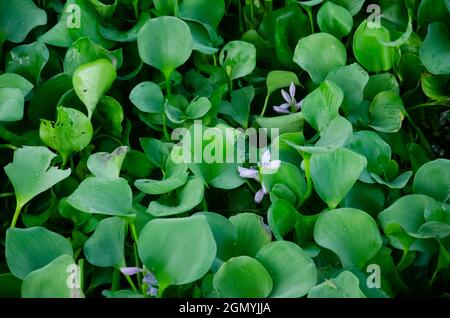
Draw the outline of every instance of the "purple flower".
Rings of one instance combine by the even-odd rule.
[[[253,179],[260,182],[262,186],[260,190],[257,191],[254,198],[255,202],[259,204],[262,200],[264,196],[268,193],[263,183],[261,183],[260,175],[269,174],[275,173],[279,168],[281,164],[281,160],[271,160],[271,154],[268,148],[263,154],[259,163],[258,161],[258,170],[254,168],[246,169],[248,168],[238,167],[240,177],[249,179]]]
[[[292,112],[300,110],[303,102],[303,100],[299,102],[298,103],[295,97],[296,91],[296,87],[292,81],[289,88],[289,92],[288,94],[285,90],[281,90],[282,95],[286,103],[284,103],[278,106],[274,106],[273,108],[277,113],[288,114]]]
[[[140,272],[145,272],[144,279],[143,277],[142,283],[147,285],[148,287],[146,293],[151,296],[156,297],[158,293],[158,289],[156,287],[159,285],[157,280],[155,276],[150,272],[138,267],[123,267],[119,269],[123,274],[127,276],[131,276],[136,274]]]

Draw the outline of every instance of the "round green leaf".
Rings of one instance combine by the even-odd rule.
[[[184,64],[189,58],[192,52],[193,45],[191,32],[187,24],[178,18],[169,16],[162,16],[150,20],[139,30],[137,41],[140,57],[145,63],[158,69],[164,74],[166,79],[169,79],[172,72],[178,67]]]
[[[273,281],[273,288],[269,297],[280,298],[294,298],[301,297],[307,294],[310,289],[315,286],[317,279],[317,271],[313,260],[308,256],[303,251],[299,246],[291,242],[285,241],[280,241],[267,244],[260,250],[256,256],[256,260],[260,262],[269,273]]]
[[[327,33],[316,33],[300,39],[296,47],[294,54],[294,60],[300,67],[308,72],[313,82],[318,84],[324,80],[330,71],[338,67],[345,65],[347,57],[346,50],[343,44],[333,36]]]
[[[390,42],[390,33],[383,25],[378,28],[370,28],[367,23],[367,19],[362,22],[356,31],[353,40],[353,51],[357,60],[364,68],[370,72],[374,72],[378,73],[382,71],[388,71],[393,67],[394,62],[395,48],[384,46],[381,42]]]
[[[189,1],[183,1],[179,7],[178,12],[179,17],[185,20],[189,20],[211,25],[212,27],[217,28],[225,12],[225,4],[224,0],[191,0]]]
[[[443,74],[450,74],[450,32],[448,28],[444,23],[438,22],[433,22],[428,27],[428,33],[420,49],[420,59],[429,72],[436,75]]]
[[[165,99],[162,92],[161,88],[156,84],[152,82],[142,82],[133,88],[130,94],[130,101],[141,111],[148,113],[162,113],[164,109],[164,105]]]
[[[272,203],[268,211],[267,220],[268,218],[268,224],[270,228],[277,240],[283,240],[286,235],[292,231],[295,227],[299,219],[299,215],[296,209],[292,205],[289,201],[279,199]]]
[[[93,265],[101,267],[113,267],[117,268],[125,266],[124,245],[125,237],[126,223],[123,219],[116,217],[112,217],[100,221],[93,235],[85,242],[83,250],[87,260]]]
[[[385,91],[389,91],[400,95],[400,90],[399,85],[395,76],[389,73],[382,73],[380,74],[373,75],[369,77],[369,80],[364,90],[364,96],[366,100],[372,100],[380,93]]]
[[[399,131],[401,128],[404,117],[404,109],[403,102],[399,95],[393,92],[386,91],[378,94],[370,105],[369,110],[370,121],[369,126],[378,131],[386,133],[393,133]]]
[[[164,288],[170,285],[180,285],[189,283],[197,280],[204,276],[210,268],[216,255],[216,244],[211,230],[205,217],[199,215],[186,218],[166,219],[156,219],[149,222],[143,229],[139,237],[138,246],[139,255],[146,268],[155,275],[158,280],[160,288]]]
[[[91,118],[95,108],[103,95],[107,92],[116,78],[116,71],[113,65],[107,59],[100,59],[95,61],[84,64],[78,67],[73,74],[73,86],[77,95],[87,108],[88,112],[88,118]]]
[[[72,246],[69,241],[60,235],[50,231],[42,227],[34,227],[25,229],[11,228],[7,230],[5,243],[6,247],[5,252],[7,264],[12,274],[21,279],[23,279],[30,273],[45,266],[58,257],[62,255],[68,255],[73,258]]]
[[[90,213],[96,213],[110,215],[125,216],[132,213],[132,192],[127,180],[120,178],[113,179],[109,178],[90,177],[83,180],[83,181],[74,192],[67,198],[68,202],[75,208],[83,212]]]
[[[347,35],[351,32],[353,24],[353,18],[350,12],[345,8],[330,1],[326,1],[320,8],[317,14],[317,22],[322,32],[329,33],[339,39]]]
[[[311,176],[315,186],[316,191],[322,200],[326,202],[330,208],[335,208],[342,200],[350,190],[360,175],[367,163],[365,157],[344,148],[341,148],[333,152],[312,155],[310,161]]]
[[[327,211],[318,216],[314,230],[314,240],[321,246],[329,249],[339,256],[343,266],[348,268],[355,267],[362,269],[371,258],[376,255],[382,245],[382,239],[375,220],[369,215],[361,210],[345,208]]]
[[[446,202],[450,199],[450,160],[444,159],[438,159],[427,163],[420,167],[416,174],[414,181],[413,188],[414,193],[427,195],[439,201]]]
[[[256,65],[256,49],[253,44],[248,43],[243,41],[231,41],[224,46],[221,51],[219,56],[219,60],[220,64],[226,72],[231,80],[243,77],[251,73],[255,69]]]
[[[256,260],[247,256],[242,256],[238,257],[232,258],[221,266],[215,275],[213,280],[214,288],[217,290],[219,297],[230,298],[263,298],[269,296],[273,286],[272,280],[266,269]]]

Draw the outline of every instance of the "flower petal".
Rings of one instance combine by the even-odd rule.
[[[265,167],[272,170],[278,170],[281,164],[281,160],[272,160],[271,162],[270,160],[270,164],[269,162]]]
[[[153,297],[156,297],[158,293],[158,289],[150,285],[148,286],[150,287],[148,287],[146,292],[148,296],[149,295]]]
[[[295,97],[296,91],[296,87],[293,82],[291,82],[289,90],[290,92],[291,100]]]
[[[285,101],[290,104],[291,102],[291,97],[285,90],[281,90],[282,95]]]
[[[152,273],[148,272],[144,277],[142,282],[148,285],[158,286],[158,282],[156,278]]]
[[[249,169],[238,166],[238,170],[240,177],[245,178],[254,179],[258,181],[259,181],[259,174],[258,170],[254,169]]]
[[[279,107],[283,109],[289,109],[290,108],[290,104],[286,103],[284,103],[279,106]]]
[[[297,110],[300,110],[303,104],[304,99],[303,101],[303,99],[297,103],[295,107]]]
[[[289,110],[285,109],[280,106],[274,106],[273,108],[275,112],[283,114],[289,114],[290,112]]]
[[[254,198],[255,202],[259,204],[262,200],[264,196],[267,193],[263,190],[265,189],[263,188],[256,192],[256,193]]]
[[[261,158],[261,165],[264,166],[270,163],[271,156],[270,149],[266,149]]]
[[[143,271],[141,268],[137,267],[121,267],[120,270],[122,273],[123,274],[127,276],[131,276]]]

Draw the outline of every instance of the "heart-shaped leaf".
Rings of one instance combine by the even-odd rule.
[[[20,229],[12,228],[7,230],[5,243],[6,247],[5,253],[8,266],[12,274],[21,279],[23,279],[32,272],[45,266],[58,257],[62,255],[66,255],[73,257],[72,247],[69,241],[60,235],[50,231],[42,227],[32,227],[34,228]]]
[[[222,265],[214,276],[213,284],[220,297],[229,298],[263,298],[269,296],[273,286],[272,280],[266,269],[256,260],[247,256],[242,256],[238,257],[232,258]],[[239,285],[235,283],[239,281]]]
[[[343,44],[337,39],[334,36],[327,33],[316,33],[300,39],[296,47],[294,54],[294,62],[298,64],[303,69],[307,71],[314,83],[318,84],[324,80],[330,71],[338,67],[345,65],[347,57],[346,50]]]
[[[73,85],[77,95],[87,108],[88,112],[88,117],[91,118],[96,107],[101,98],[109,89],[116,78],[116,71],[113,65],[107,59],[100,59],[95,61],[84,64],[78,67],[73,74]]]
[[[139,255],[146,268],[152,272],[156,277],[159,283],[159,289],[164,288],[170,285],[180,285],[190,283],[204,276],[210,268],[216,255],[216,246],[213,235],[206,219],[204,216],[199,215],[186,218],[166,219],[156,219],[149,222],[143,229],[139,237],[138,246]]]
[[[17,73],[33,83],[39,83],[41,73],[49,58],[49,52],[45,44],[38,42],[34,42],[30,44],[18,46],[10,51],[6,59],[6,71],[12,73]]]
[[[326,281],[312,288],[308,294],[308,298],[366,298],[366,297],[359,287],[359,281],[358,277],[351,272],[346,270],[342,272],[334,278]]]
[[[351,32],[353,24],[353,18],[350,12],[344,7],[337,5],[330,1],[326,1],[320,8],[317,14],[317,21],[321,31],[329,33],[339,39],[347,35]]]
[[[432,161],[425,164],[418,170],[414,179],[413,189],[414,193],[427,195],[439,201],[446,202],[450,199],[450,160],[442,159],[438,159],[433,161]]]
[[[222,49],[219,57],[219,61],[221,65],[228,75],[231,81],[232,80],[243,77],[251,73],[255,69],[256,65],[256,51],[255,46],[251,44],[243,41],[233,41],[226,44]]]
[[[259,251],[255,258],[263,265],[270,275],[273,281],[273,288],[269,297],[280,298],[288,298],[301,297],[307,294],[310,289],[315,286],[317,279],[317,271],[313,260],[297,245],[291,242],[285,241],[280,241],[267,244]]]
[[[420,48],[420,59],[429,72],[436,75],[443,74],[450,74],[450,44],[449,29],[444,23],[438,22],[433,22],[428,27],[428,32],[423,44]]]
[[[174,70],[186,62],[189,58],[192,52],[193,47],[192,36],[188,25],[177,17],[163,16],[149,20],[139,31],[137,41],[140,56],[143,62],[160,70],[168,81],[171,75]]]
[[[152,82],[142,82],[133,88],[130,94],[130,101],[141,111],[148,113],[162,113],[164,109],[164,104],[165,100],[162,92],[160,87],[156,84]]]
[[[373,128],[378,131],[386,133],[393,133],[399,131],[401,128],[404,117],[404,112],[405,112],[402,100],[398,94],[391,92],[380,92],[375,98],[371,104],[369,108],[369,112],[370,120],[369,126]]]
[[[375,221],[371,216],[361,210],[345,208],[327,211],[318,217],[314,230],[314,240],[321,246],[329,249],[339,256],[343,266],[347,268],[356,267],[362,269],[372,257],[376,255],[382,244],[381,236]]]
[[[311,175],[316,191],[323,201],[327,203],[330,208],[335,208],[342,200],[350,190],[360,175],[367,163],[367,160],[363,157],[351,151],[344,148],[341,148],[333,152],[318,154],[312,154],[310,163]]]

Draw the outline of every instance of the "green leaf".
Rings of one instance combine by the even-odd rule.
[[[266,189],[270,194],[272,199],[273,194],[280,199],[285,199],[289,201],[293,206],[300,204],[304,199],[307,192],[307,186],[304,174],[300,169],[293,165],[287,162],[282,162],[279,168],[275,173],[267,174],[262,174],[262,180],[264,185]],[[275,189],[281,185],[284,190],[279,193],[275,194]]]
[[[124,247],[126,223],[123,219],[116,217],[110,217],[112,218],[103,219],[98,225],[93,235],[85,242],[83,250],[87,260],[93,265],[101,267],[113,267],[117,268],[126,266],[124,252]]]
[[[63,65],[65,73],[72,76],[78,67],[84,64],[95,61],[101,59],[106,59],[114,66],[116,70],[119,69],[122,64],[122,49],[116,50],[111,52],[103,48],[102,46],[95,43],[88,37],[81,37],[74,42],[68,49],[65,55]]]
[[[342,89],[344,96],[342,107],[343,111],[347,114],[357,111],[357,109],[363,100],[364,98],[364,90],[369,80],[369,76],[365,70],[357,63],[353,63],[353,64],[335,69],[328,74],[326,79],[335,83]]]
[[[367,124],[374,129],[380,132],[387,133],[394,133],[400,130],[401,128],[404,117],[404,112],[405,112],[402,100],[398,94],[391,92],[380,92],[375,98],[371,104],[369,108],[370,123]]]
[[[243,77],[252,73],[256,66],[256,49],[253,44],[248,43],[243,41],[231,41],[226,44],[222,49],[219,56],[219,60],[220,64],[228,75],[231,81],[232,80]]]
[[[262,217],[252,213],[241,213],[234,216],[230,217],[230,221],[235,227],[237,231],[237,239],[234,256],[246,255],[254,258],[258,252],[262,247],[270,242],[272,237],[270,230],[267,225],[264,224]]]
[[[299,146],[292,144],[293,147],[305,152],[312,153],[319,153],[335,151],[337,149],[343,146],[352,135],[352,126],[350,122],[343,117],[339,116],[330,121],[329,125],[320,132],[320,140],[313,146]]]
[[[204,186],[203,182],[200,178],[194,177],[189,179],[184,186],[178,189],[173,193],[166,196],[162,197],[157,201],[150,202],[147,212],[154,216],[159,217],[173,215],[188,212],[201,203],[204,195]]]
[[[231,103],[225,102],[223,101],[220,106],[219,112],[223,114],[228,115],[240,125],[244,128],[248,128],[248,121],[250,113],[250,109],[251,103],[255,96],[255,90],[252,86],[248,86],[231,92]]]
[[[169,156],[171,144],[163,142],[157,139],[151,138],[141,138],[140,141],[141,146],[149,160],[157,167],[162,169],[165,167],[166,161]]]
[[[134,87],[129,96],[131,102],[141,111],[148,113],[162,113],[164,110],[164,105],[165,99],[162,92],[161,88],[156,84],[152,82],[142,82]]]
[[[134,182],[134,185],[141,191],[147,194],[157,195],[167,193],[172,191],[182,186],[187,182],[189,174],[187,170],[187,166],[184,164],[176,164],[172,161],[168,159],[166,166],[166,173],[163,179],[161,180],[143,179],[139,179]]]
[[[137,42],[140,56],[143,62],[160,70],[164,75],[167,81],[170,77],[174,70],[185,63],[189,58],[192,52],[193,45],[191,33],[187,24],[178,18],[167,16],[162,16],[150,20],[141,28],[138,34]]]
[[[316,33],[300,39],[296,47],[294,54],[294,62],[298,64],[303,69],[307,71],[314,83],[318,84],[324,80],[330,71],[338,67],[345,65],[347,57],[346,50],[343,44],[333,36],[327,33]]]
[[[210,268],[216,255],[216,246],[212,232],[205,217],[196,215],[191,217],[171,219],[156,219],[149,222],[143,229],[139,237],[138,246],[139,255],[146,268],[155,275],[159,283],[160,288],[164,288],[170,285],[181,285],[196,281],[205,275]]]
[[[120,178],[108,178],[90,177],[83,180],[76,190],[67,199],[69,203],[75,208],[86,213],[94,213],[119,216],[126,216],[132,214],[132,192],[127,180]]]
[[[412,177],[413,173],[412,171],[406,171],[393,180],[391,181],[387,181],[375,174],[371,174],[371,176],[377,183],[385,185],[392,189],[400,189],[404,188],[410,179]]]
[[[255,118],[255,122],[262,128],[266,128],[268,131],[269,138],[273,138],[271,135],[271,128],[275,128],[279,129],[279,135],[286,133],[291,133],[298,132],[302,130],[304,126],[304,116],[302,112],[267,118],[266,117],[258,116]]]
[[[331,250],[338,255],[344,268],[356,267],[362,270],[369,260],[376,255],[382,245],[382,239],[375,220],[369,215],[361,210],[345,208],[327,211],[318,216],[314,230],[314,240],[321,246]]]
[[[269,96],[274,92],[279,89],[286,87],[287,87],[292,83],[297,86],[301,85],[297,76],[295,73],[289,71],[275,70],[269,72],[266,79],[267,93]]]
[[[301,297],[307,294],[310,289],[315,286],[317,279],[317,271],[313,260],[297,245],[291,242],[285,241],[280,241],[267,244],[259,251],[255,258],[263,265],[270,275],[273,281],[273,288],[269,297],[280,298],[294,298]]]
[[[0,296],[3,298],[20,298],[21,296],[21,289],[22,281],[14,276],[10,273],[4,273],[0,274]]]
[[[0,122],[11,122],[18,121],[22,119],[24,114],[24,96],[19,88],[7,88],[0,88]]]
[[[361,9],[365,1],[366,0],[331,0],[334,2],[346,8],[350,11],[353,16],[357,14]]]
[[[361,210],[365,211],[371,215],[375,216],[384,208],[385,200],[385,196],[383,190],[380,186],[359,182],[356,182],[352,188],[347,194],[343,201],[341,202],[341,206],[347,208],[352,208]]]
[[[450,160],[444,159],[437,159],[427,163],[419,168],[414,179],[413,190],[414,193],[427,195],[439,201],[446,202],[450,199]]]
[[[364,96],[366,100],[372,100],[380,93],[386,91],[392,92],[397,94],[401,94],[400,93],[399,85],[395,76],[389,73],[383,73],[379,74],[373,75],[369,77],[369,81],[366,86],[364,90]]]
[[[432,99],[437,101],[445,99],[450,94],[447,90],[446,86],[448,85],[449,77],[447,76],[434,76],[431,74],[423,73],[421,77],[421,85],[422,89],[426,96]]]
[[[6,247],[5,251],[6,259],[9,268],[12,274],[21,279],[23,279],[32,272],[45,266],[58,257],[62,255],[68,255],[73,258],[72,247],[69,241],[60,235],[50,231],[42,227],[32,227],[34,228],[22,229],[11,228],[7,230],[5,243]]]
[[[420,59],[427,70],[431,73],[436,75],[443,74],[450,74],[450,38],[449,36],[450,32],[448,28],[444,23],[438,22],[433,22],[428,27],[428,33],[420,49]]]
[[[47,23],[47,16],[44,10],[37,7],[32,0],[19,0],[15,1],[0,1],[0,34],[3,33],[6,39],[15,43],[19,43],[24,41],[30,31],[36,27]]]
[[[100,152],[93,154],[88,158],[87,165],[88,169],[97,177],[104,178],[119,178],[120,171],[125,157],[129,150],[128,146],[121,146],[114,150],[112,153]]]
[[[6,72],[17,73],[33,83],[38,83],[43,69],[49,59],[49,52],[45,44],[38,42],[34,42],[30,44],[18,46],[12,49],[8,54],[5,62]]]
[[[17,74],[11,73],[5,73],[0,75],[0,89],[3,88],[15,88],[19,89],[22,93],[25,98],[33,89],[33,84],[21,76]]]
[[[201,97],[197,99],[195,99],[190,103],[186,109],[186,114],[187,118],[193,119],[197,119],[203,117],[210,110],[212,106],[210,101],[205,97]]]
[[[224,261],[229,259],[233,255],[234,249],[236,245],[238,234],[236,228],[230,220],[219,214],[210,212],[200,212],[195,214],[204,216],[208,222],[214,237],[217,247],[217,253],[216,257]]]
[[[294,228],[299,219],[299,214],[289,201],[280,199],[273,202],[269,208],[267,217],[269,226],[277,240],[283,240],[285,236],[289,234]]]
[[[101,34],[98,29],[99,19],[94,9],[88,1],[82,0],[68,0],[65,4],[57,24],[52,28],[38,38],[38,40],[50,45],[62,47],[69,47],[73,42],[82,37],[87,36],[94,42],[108,49],[113,46],[113,42],[106,40]]]
[[[70,175],[71,169],[62,170],[55,167],[50,167],[51,161],[56,155],[45,147],[37,147],[25,146],[16,150],[14,154],[13,162],[4,167],[6,173],[14,187],[17,201],[18,208],[23,207],[26,203],[39,194],[49,189],[54,185]]]
[[[317,22],[322,32],[329,33],[339,39],[347,35],[351,32],[353,24],[353,19],[351,13],[344,7],[337,5],[330,1],[326,1],[320,8],[317,14]]]
[[[367,23],[367,20],[363,20],[356,31],[353,40],[353,52],[358,62],[368,71],[377,73],[390,70],[394,64],[395,48],[384,46],[381,42],[390,42],[390,33],[383,25],[378,28],[370,28]]]
[[[312,127],[318,131],[321,131],[330,124],[331,121],[338,116],[339,108],[341,106],[344,96],[342,90],[334,83],[330,81],[324,81],[319,87],[309,94],[306,97],[303,102],[302,109],[302,113],[305,119]]]
[[[419,194],[414,194],[401,197],[385,210],[378,214],[378,220],[382,228],[387,235],[392,246],[399,249],[405,249],[413,251],[433,252],[436,248],[430,241],[412,238],[408,233],[416,233],[421,226],[426,222],[424,215],[424,211],[433,199],[427,196]],[[408,243],[404,237],[410,238]],[[409,245],[404,245],[406,241]]]
[[[114,67],[107,59],[100,59],[95,61],[84,64],[78,67],[73,74],[73,85],[77,95],[87,108],[88,112],[88,118],[91,118],[96,107],[101,98],[109,89],[116,78],[116,72]]]
[[[122,137],[122,123],[124,119],[124,112],[122,107],[118,101],[113,98],[109,96],[103,96],[97,106],[93,116],[95,121],[99,123],[104,130],[109,132],[116,137]]]
[[[210,25],[215,28],[217,28],[225,12],[225,5],[224,0],[193,0],[182,2],[178,9],[178,16],[183,19],[186,20],[194,21]]]
[[[339,275],[332,279],[328,280],[312,288],[308,294],[308,298],[366,298],[366,297],[359,287],[359,281],[358,277],[351,272],[346,270],[340,273]]]
[[[89,145],[93,135],[93,128],[91,123],[87,117],[80,111],[70,108],[59,106],[57,109],[57,120],[54,122],[43,120],[41,122],[39,133],[41,140],[48,146],[59,152],[63,158],[64,162],[66,161],[68,156],[73,152],[79,152]]]
[[[222,265],[214,276],[213,284],[218,293],[219,297],[228,298],[261,298],[268,297],[272,289],[273,285],[272,279],[266,269],[256,260],[247,256],[242,256],[238,257],[232,258]]]
[[[367,160],[362,156],[344,148],[341,148],[333,152],[318,154],[313,154],[310,161],[311,177],[314,183],[316,191],[322,200],[326,202],[330,208],[335,208],[342,200],[350,190],[367,164]]]
[[[84,297],[82,290],[79,288],[71,288],[67,281],[72,281],[74,275],[80,276],[79,272],[71,273],[70,269],[76,266],[71,256],[67,255],[62,255],[44,267],[30,273],[24,280],[22,286],[22,297],[27,298],[80,298]],[[79,282],[80,278],[78,277],[75,279]]]

